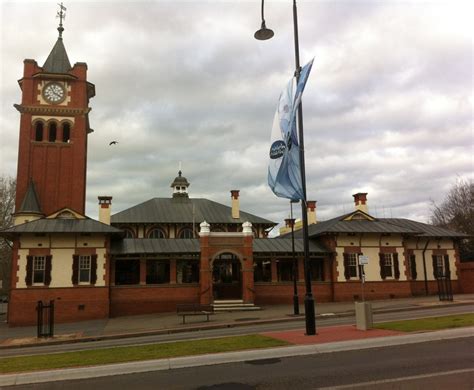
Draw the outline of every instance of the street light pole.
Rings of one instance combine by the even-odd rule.
[[[294,315],[299,315],[299,300],[297,288],[298,273],[297,260],[295,254],[294,230],[295,220],[293,217],[293,209],[292,204],[298,202],[291,200],[290,203],[290,214],[291,228],[292,246],[293,268],[293,288],[294,292],[293,299]]]
[[[309,243],[308,230],[307,207],[306,184],[305,167],[304,148],[303,117],[302,102],[300,101],[298,108],[298,114],[297,118],[298,126],[298,132],[300,152],[300,171],[302,182],[302,190],[303,198],[301,203],[302,213],[302,228],[304,247],[304,265],[305,287],[305,297],[304,301],[305,311],[306,335],[316,335],[315,304],[312,292],[309,258]],[[295,76],[298,82],[301,69],[300,63],[299,54],[298,24],[296,0],[293,0],[293,18],[294,34],[295,56],[295,67],[296,65]],[[266,28],[263,16],[263,0],[262,1],[262,28],[254,34],[256,39],[263,40],[270,39],[273,35],[273,31]]]

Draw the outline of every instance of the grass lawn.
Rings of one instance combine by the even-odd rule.
[[[62,353],[4,358],[0,359],[0,373],[6,373],[74,367],[106,364],[166,358],[174,357],[243,350],[275,347],[289,345],[287,342],[260,335],[247,335],[241,336],[175,342],[125,347],[119,347]]]
[[[375,328],[393,330],[406,332],[410,332],[428,330],[436,330],[470,326],[474,326],[474,314],[468,313],[470,314],[461,314],[428,318],[424,318],[413,320],[407,320],[390,322],[378,323],[374,325]]]

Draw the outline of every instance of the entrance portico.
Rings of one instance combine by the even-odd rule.
[[[242,232],[211,232],[208,222],[202,222],[200,226],[200,247],[201,251],[200,268],[200,294],[199,303],[204,304],[212,304],[215,300],[226,299],[240,299],[245,303],[254,303],[253,253],[253,235],[251,222],[244,222]]]

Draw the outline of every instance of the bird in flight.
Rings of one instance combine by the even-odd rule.
[[[109,144],[109,146],[118,144],[118,141],[111,141]]]

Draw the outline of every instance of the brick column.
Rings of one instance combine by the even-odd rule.
[[[176,259],[172,259],[174,258],[170,259],[170,284],[176,284],[177,278],[177,274],[176,263],[177,263]]]
[[[298,257],[297,262],[298,260],[298,281],[304,281],[304,258],[302,257]]]
[[[139,284],[142,285],[146,285],[146,258],[142,258],[144,257],[140,258],[140,280]]]
[[[276,260],[275,258],[271,258],[271,282],[276,282],[278,281],[277,272],[277,265]]]
[[[254,303],[255,296],[254,283],[253,255],[253,235],[246,235],[243,240],[244,246],[243,250],[244,254],[244,258],[242,264],[242,298],[245,303]]]
[[[206,222],[200,223],[200,287],[199,304],[209,304],[213,302],[212,279],[211,275],[212,271],[210,267],[210,255],[209,240],[210,226]]]

